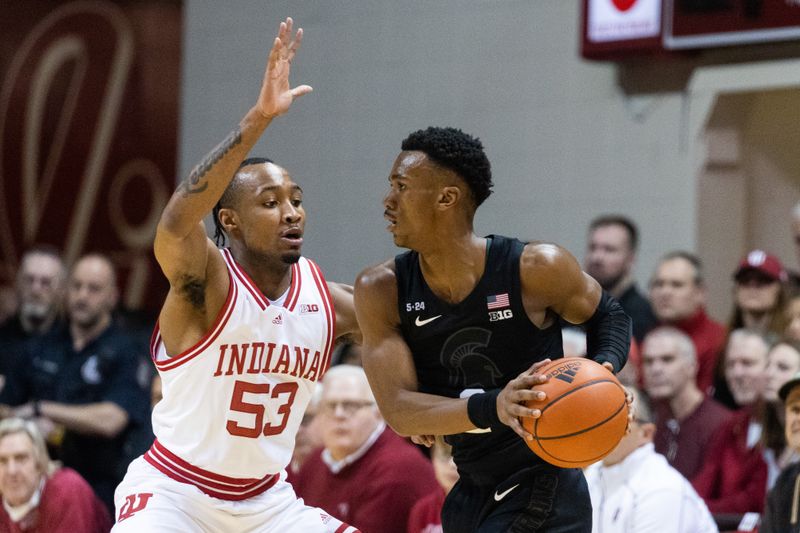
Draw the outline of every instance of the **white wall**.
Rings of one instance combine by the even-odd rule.
[[[290,14],[306,30],[306,39],[294,65],[293,82],[311,84],[316,89],[273,125],[254,152],[266,155],[287,167],[304,189],[309,217],[305,253],[318,260],[331,278],[351,283],[360,268],[397,253],[384,229],[381,202],[388,172],[402,139],[411,131],[430,125],[457,126],[482,138],[494,169],[495,193],[478,212],[477,232],[496,232],[558,242],[582,259],[586,225],[596,215],[608,212],[625,212],[640,224],[642,238],[638,278],[646,281],[658,256],[674,248],[695,249],[699,163],[697,141],[720,86],[714,68],[681,92],[664,89],[627,97],[617,82],[618,68],[612,63],[589,63],[579,59],[579,0],[461,0],[235,1],[187,0],[180,173],[184,173],[234,126],[256,96],[267,52],[279,20]],[[750,65],[738,65],[732,79],[748,75]]]

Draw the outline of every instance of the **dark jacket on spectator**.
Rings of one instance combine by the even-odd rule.
[[[768,495],[765,510],[762,517],[762,524],[759,529],[759,533],[800,533],[800,463],[794,463],[785,468],[778,478],[775,485]]]

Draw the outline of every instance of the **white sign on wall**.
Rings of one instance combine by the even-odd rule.
[[[661,0],[588,0],[588,37],[591,42],[603,42],[627,40],[655,37],[659,35],[661,27]]]

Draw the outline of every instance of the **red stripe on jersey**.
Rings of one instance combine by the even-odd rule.
[[[157,321],[152,332],[150,342],[150,353],[151,359],[155,362],[156,360],[158,344],[160,343],[161,339],[158,321]]]
[[[179,482],[193,485],[208,495],[225,500],[242,500],[260,494],[274,485],[279,480],[279,475],[271,474],[261,479],[241,478],[233,478],[210,472],[195,466],[181,459],[165,448],[156,440],[144,457],[151,465],[169,477]]]
[[[301,274],[301,269],[298,263],[294,263],[292,266],[292,281],[291,286],[284,303],[284,307],[289,311],[293,311],[299,298],[302,281]]]
[[[187,362],[206,350],[210,344],[214,342],[221,333],[230,318],[234,308],[238,293],[238,288],[234,280],[229,274],[229,292],[225,303],[215,319],[215,322],[203,338],[202,338],[192,347],[178,355],[162,361],[156,360],[156,350],[153,350],[151,354],[159,371],[163,371],[170,370]],[[156,331],[159,327],[157,322]]]
[[[362,533],[357,529],[352,526],[348,525],[349,524],[342,523],[335,531],[335,533]]]
[[[228,249],[223,249],[224,256],[230,268],[234,274],[245,286],[253,296],[259,306],[264,310],[270,305],[268,300],[248,275],[235,260]]]
[[[177,466],[189,472],[192,472],[200,476],[206,477],[211,480],[224,484],[236,486],[248,486],[262,481],[262,479],[254,478],[235,478],[226,476],[201,469],[182,459],[169,450],[156,439],[150,449],[154,450],[163,455]]]
[[[317,381],[319,381],[327,370],[330,364],[331,353],[334,344],[335,326],[335,315],[333,302],[326,282],[322,273],[318,266],[313,261],[308,260],[312,273],[315,282],[319,291],[325,311],[328,329],[321,370]]]
[[[249,491],[240,493],[222,492],[214,490],[188,480],[152,458],[149,454],[145,454],[144,459],[155,468],[165,475],[178,482],[194,486],[209,496],[224,500],[233,501],[238,501],[250,498],[259,495],[275,485],[279,479],[279,475],[272,475],[265,479],[263,483]]]

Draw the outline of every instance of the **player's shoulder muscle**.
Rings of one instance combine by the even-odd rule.
[[[397,281],[394,260],[392,259],[366,268],[357,277],[354,289],[354,299],[359,322],[364,328],[364,321],[371,321],[375,320],[394,323],[398,320],[396,307],[397,303]]]

